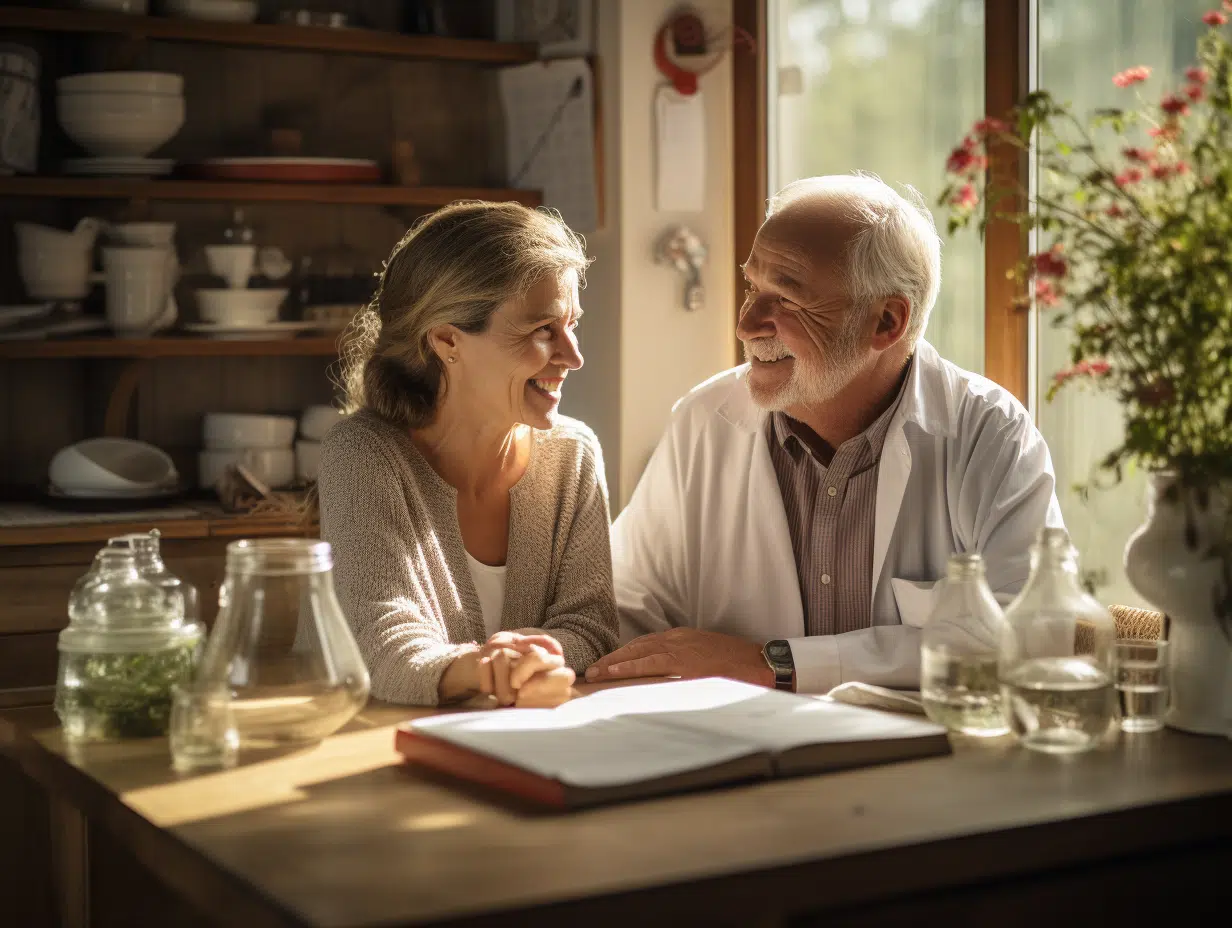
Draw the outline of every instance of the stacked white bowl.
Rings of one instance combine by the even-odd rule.
[[[300,418],[300,438],[295,445],[296,469],[297,476],[302,480],[312,482],[318,478],[321,442],[328,430],[344,416],[332,406],[319,405],[309,407],[304,410]]]
[[[241,465],[271,489],[285,488],[294,482],[296,474],[296,456],[292,446],[295,437],[297,421],[294,417],[269,415],[220,413],[210,413],[205,416],[203,429],[204,449],[198,454],[199,484],[202,488],[215,489],[231,467]]]
[[[116,71],[70,75],[57,80],[57,109],[59,121],[68,137],[95,157],[135,159],[145,157],[175,136],[184,123],[185,111],[182,76],[170,73],[126,71]]]

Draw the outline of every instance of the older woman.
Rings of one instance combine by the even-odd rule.
[[[371,672],[374,697],[402,703],[432,705],[486,692],[505,705],[551,705],[568,698],[574,677],[618,643],[608,531],[608,501],[600,447],[588,427],[557,412],[567,375],[582,366],[575,330],[581,315],[578,292],[588,262],[581,241],[555,215],[514,204],[460,201],[423,219],[394,247],[372,305],[358,322],[345,359],[344,377],[353,414],[329,431],[322,450],[319,480],[322,537],[333,544],[338,593]]]

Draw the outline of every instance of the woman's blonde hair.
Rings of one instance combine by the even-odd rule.
[[[482,332],[500,305],[521,297],[540,280],[574,271],[581,287],[588,262],[582,238],[569,229],[554,210],[531,209],[516,203],[458,201],[419,220],[396,245],[385,264],[374,300],[355,318],[346,336],[342,360],[342,380],[348,413],[365,407],[394,423],[413,429],[431,422],[442,387],[443,365],[429,345],[429,333],[438,326],[450,324],[467,333]]]

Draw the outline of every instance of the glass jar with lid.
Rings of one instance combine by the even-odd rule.
[[[1045,527],[1031,549],[1031,574],[1022,591],[1005,611],[1006,627],[1001,642],[998,669],[1006,715],[1012,731],[1026,747],[1049,753],[1073,753],[1091,749],[1107,734],[1117,714],[1112,661],[1117,628],[1110,612],[1080,587],[1077,554],[1064,528]]]
[[[132,537],[111,539],[96,556],[89,572],[76,583],[68,604],[69,624],[58,637],[59,665],[55,705],[67,741],[78,742],[164,735],[167,731],[173,686],[190,678],[203,636],[201,626],[185,612],[186,595],[166,579],[143,577]]]
[[[197,680],[201,684],[228,687],[241,750],[274,748],[317,741],[338,730],[365,706],[370,686],[368,672],[333,589],[331,545],[317,540],[285,538],[235,541],[228,545],[225,579],[219,595],[219,613],[203,654]]]

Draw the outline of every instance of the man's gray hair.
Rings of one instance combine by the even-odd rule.
[[[840,205],[846,215],[859,229],[847,247],[845,274],[849,295],[859,309],[866,309],[876,301],[895,294],[905,296],[911,304],[906,337],[913,345],[923,333],[941,285],[941,240],[932,216],[918,190],[904,184],[905,195],[898,192],[874,175],[860,173],[806,178],[792,182],[769,198],[767,217],[800,200],[811,200]]]

